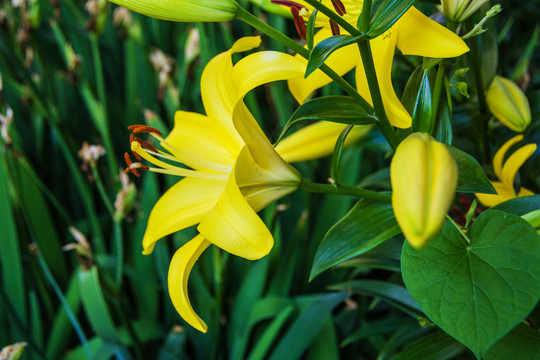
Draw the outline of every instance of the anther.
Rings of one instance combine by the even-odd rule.
[[[130,143],[134,141],[138,142],[141,146],[155,153],[159,153],[158,149],[148,142],[141,139],[137,137],[133,137],[133,139],[130,138]]]
[[[130,172],[135,175],[135,176],[140,177],[140,175],[137,171],[137,170],[131,168],[131,166],[133,163],[128,153],[126,152],[124,155],[125,160],[127,164],[127,166],[125,170],[124,169],[124,173],[128,173]]]
[[[130,130],[133,130],[133,133],[150,133],[155,134],[160,136],[164,135],[159,130],[153,127],[144,125],[133,125],[127,128]],[[132,127],[132,129],[129,128]]]
[[[295,26],[300,37],[304,40],[306,40],[306,27],[305,23],[303,19],[300,15],[300,11],[299,9],[295,7],[291,7],[290,10],[293,16]]]
[[[271,3],[288,7],[292,9],[293,8],[300,10],[305,7],[300,4],[289,0],[271,0]]]
[[[331,0],[333,6],[337,13],[341,16],[342,16],[347,13],[344,5],[341,0]]]
[[[334,21],[331,19],[329,20],[331,31],[333,36],[339,35],[340,33],[340,28],[338,24]]]

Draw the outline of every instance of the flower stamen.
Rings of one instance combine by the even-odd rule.
[[[156,134],[159,136],[163,136],[162,132],[155,128],[150,126],[136,124],[134,125],[128,126],[127,130],[132,130],[134,134],[135,133],[145,133]]]
[[[342,16],[347,13],[344,5],[342,1],[340,0],[331,0],[331,2],[334,8],[339,15]]]

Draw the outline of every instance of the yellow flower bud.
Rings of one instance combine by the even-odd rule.
[[[444,15],[447,20],[455,22],[462,22],[472,15],[475,12],[484,4],[488,2],[488,0],[441,0]]]
[[[506,126],[512,130],[518,132],[523,132],[531,122],[531,115],[529,103],[523,91],[511,80],[500,76],[495,76],[487,91],[486,96],[488,106],[493,115]]]
[[[423,246],[434,236],[438,234],[454,198],[457,184],[458,170],[456,162],[446,147],[425,133],[413,133],[403,140],[396,150],[391,163],[390,171],[392,187],[392,203],[395,216],[406,238],[412,246],[419,248]]]
[[[183,22],[211,22],[228,21],[234,19],[236,15],[239,5],[235,0],[109,0],[112,2],[144,15],[164,20]]]

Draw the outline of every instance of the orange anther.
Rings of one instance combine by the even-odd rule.
[[[158,129],[154,128],[155,127],[140,125],[142,126],[136,127],[138,128],[133,129],[133,133],[152,133],[161,136],[163,135]]]
[[[338,24],[331,19],[329,20],[331,31],[333,36],[339,35],[340,33],[340,28]]]
[[[141,139],[137,137],[133,137],[133,139],[130,138],[131,143],[133,141],[134,141],[138,142],[141,146],[153,152],[157,153],[159,152],[156,147],[155,147],[151,144],[148,142]]]

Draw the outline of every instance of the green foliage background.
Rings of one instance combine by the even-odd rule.
[[[402,283],[399,263],[403,239],[400,235],[325,272],[320,263],[311,270],[316,252],[327,231],[351,209],[354,199],[297,192],[266,209],[262,215],[277,241],[270,255],[254,263],[231,256],[212,246],[194,267],[190,280],[192,304],[210,326],[205,335],[183,324],[168,298],[166,279],[171,253],[194,235],[192,228],[159,242],[152,256],[141,256],[141,241],[152,204],[176,180],[148,173],[133,181],[137,190],[127,190],[128,201],[123,209],[115,209],[115,198],[122,188],[119,176],[123,167],[123,153],[129,150],[127,125],[145,122],[165,131],[172,128],[175,110],[202,111],[199,80],[205,64],[215,55],[228,49],[237,38],[253,33],[243,22],[188,24],[160,21],[131,13],[130,25],[113,25],[113,6],[107,3],[97,18],[88,14],[83,0],[29,0],[26,10],[5,0],[0,6],[0,115],[12,108],[13,120],[2,139],[0,162],[0,347],[18,341],[28,341],[25,359],[245,359],[471,359],[475,356],[457,341],[431,325]],[[491,29],[479,38],[486,78],[497,72],[518,81],[528,81],[533,123],[527,134],[528,141],[540,143],[540,110],[540,73],[538,69],[539,1],[513,2],[501,2],[505,11],[487,26]],[[387,145],[376,131],[344,153],[341,181],[382,190],[389,189]],[[512,135],[502,126],[490,128],[490,142],[478,143],[474,109],[458,94],[454,115],[454,145],[474,156],[482,165],[489,164],[495,150]],[[284,83],[273,83],[248,95],[246,102],[271,139],[275,139],[297,106]],[[519,327],[506,340],[504,351],[487,354],[485,358],[504,359],[499,355],[519,343],[536,344],[522,359],[538,356],[539,334]],[[421,59],[396,55],[394,83],[400,94]],[[104,145],[106,153],[94,167],[85,167],[77,154],[84,142]],[[538,153],[523,167],[521,182],[538,193],[540,186],[540,163]],[[93,246],[90,255],[61,250],[65,244],[76,242],[68,229],[75,226]],[[326,181],[330,159],[300,164],[300,169],[308,178]],[[149,56],[157,49],[170,56],[172,68],[162,84]],[[254,7],[253,12],[287,34],[293,33],[292,22]],[[192,31],[199,31],[198,54],[190,57],[186,42]],[[264,37],[262,48],[286,51],[279,43]],[[331,85],[323,89],[321,94],[338,94],[337,88]],[[432,4],[420,3],[419,8],[432,9]],[[466,79],[471,92],[475,79]],[[538,309],[531,316],[538,323]],[[369,206],[360,202],[355,208]]]

